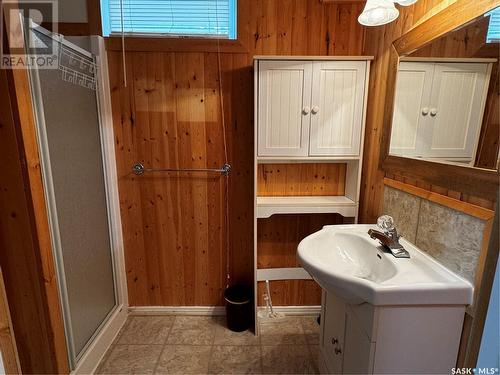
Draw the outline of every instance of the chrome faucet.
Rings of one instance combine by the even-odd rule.
[[[383,230],[381,231],[371,229],[367,232],[372,239],[377,239],[380,243],[392,253],[394,257],[399,258],[410,258],[408,251],[401,245],[399,241],[400,237],[397,232],[396,228],[394,226],[394,221],[392,217],[387,215],[383,215],[377,219],[377,226]]]

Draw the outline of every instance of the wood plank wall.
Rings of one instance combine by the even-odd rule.
[[[415,5],[408,7],[399,7],[400,15],[396,21],[382,27],[375,27],[366,32],[364,48],[364,54],[376,56],[372,66],[369,88],[363,169],[360,209],[360,222],[375,222],[382,209],[383,199],[383,184],[384,172],[378,168],[380,153],[380,145],[384,105],[386,98],[386,78],[388,66],[390,49],[393,41],[417,24],[428,18],[454,1],[455,0],[420,0]],[[389,175],[385,177],[396,179],[432,191],[488,208],[493,208],[492,202],[455,191],[449,191],[441,187],[398,176]],[[468,39],[464,39],[462,43],[466,43]]]
[[[109,62],[119,184],[130,305],[222,305],[221,293],[225,285],[226,237],[229,233],[232,282],[253,283],[253,56],[260,54],[285,55],[361,55],[365,30],[356,22],[363,3],[345,3],[323,4],[318,0],[239,0],[238,5],[238,26],[239,40],[246,53],[223,53],[221,58],[228,153],[233,170],[229,179],[229,229],[225,223],[225,195],[224,178],[211,176],[163,175],[134,176],[129,173],[132,165],[136,160],[153,167],[219,167],[224,161],[217,75],[217,54],[207,52],[126,52],[128,86],[124,88],[120,52],[109,52]]]
[[[294,163],[292,164],[259,164],[257,175],[257,196],[334,196],[345,195],[345,180],[347,164],[343,163],[334,164],[328,163],[321,163],[299,164]]]
[[[60,364],[61,355],[65,357],[64,331],[62,333],[62,321],[60,326],[54,326],[51,321],[49,306],[59,310],[58,304],[50,301],[48,290],[56,281],[54,277],[45,277],[44,267],[51,267],[47,262],[44,266],[34,218],[35,212],[27,180],[27,162],[17,124],[16,111],[10,95],[8,86],[12,87],[12,82],[8,81],[7,70],[0,69],[0,91],[2,100],[0,100],[0,157],[6,167],[0,175],[0,264],[5,282],[5,286],[19,357],[22,373],[49,374],[67,371],[67,363]]]
[[[325,225],[340,224],[344,222],[343,216],[336,214],[305,214],[297,215],[292,214],[288,215],[274,215],[269,218],[258,220],[257,236],[258,250],[257,268],[299,267],[297,256],[297,247],[300,241],[307,236],[319,230]],[[314,280],[284,280],[282,281],[271,281],[270,288],[273,305],[293,306],[298,305],[321,305],[321,289]],[[265,282],[258,282],[258,305],[264,305],[263,296],[265,289]]]

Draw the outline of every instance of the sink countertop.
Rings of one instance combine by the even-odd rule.
[[[409,259],[395,257],[375,240],[371,239],[367,233],[369,229],[380,229],[375,225],[353,224],[355,225],[335,225],[327,226],[302,240],[298,247],[298,254],[301,264],[324,289],[332,291],[340,296],[353,303],[367,302],[374,305],[467,305],[472,303],[473,287],[468,281],[452,272],[402,237],[400,242],[410,254]]]

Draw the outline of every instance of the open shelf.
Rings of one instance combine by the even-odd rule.
[[[345,217],[355,217],[357,213],[357,203],[345,196],[269,196],[261,197],[257,196],[257,218],[267,218],[275,214],[291,214],[314,213],[338,213]]]

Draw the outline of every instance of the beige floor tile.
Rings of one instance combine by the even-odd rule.
[[[306,344],[306,341],[300,317],[284,317],[286,318],[273,321],[260,322],[261,345],[275,345]]]
[[[96,372],[100,374],[152,374],[159,358],[162,349],[162,345],[115,345],[104,363],[103,361]]]
[[[262,353],[263,373],[268,374],[311,374],[317,372],[316,367],[310,353],[308,345],[275,345],[273,346],[262,346]]]
[[[212,346],[178,345],[165,345],[155,372],[157,374],[206,374],[208,370],[211,351],[212,351]]]
[[[209,371],[210,374],[262,374],[261,359],[261,350],[259,346],[225,346],[214,346],[210,362]]]
[[[215,336],[214,345],[259,345],[260,343],[259,337],[255,335],[252,331],[248,330],[243,332],[234,332],[228,329],[226,325],[226,321],[225,317],[220,317],[218,320],[218,324],[216,330]]]
[[[317,322],[317,317],[315,316],[309,316],[305,317],[302,317],[301,320],[302,326],[304,330],[306,340],[308,344],[313,345],[318,345],[319,343],[319,325]]]
[[[167,340],[167,344],[176,345],[180,345],[184,344],[191,345],[212,345],[214,340],[216,328],[218,324],[216,318],[212,317],[198,316],[177,316],[168,338]]]
[[[319,345],[309,345],[309,347],[311,354],[312,358],[312,362],[314,366],[314,371],[315,373],[319,373],[319,358],[320,352]]]
[[[117,344],[164,344],[175,319],[175,316],[130,316],[128,319],[118,337]]]

